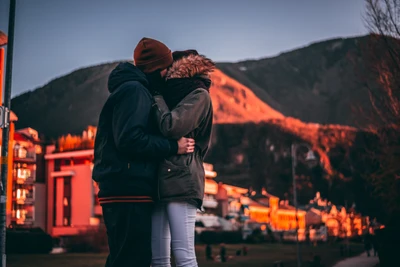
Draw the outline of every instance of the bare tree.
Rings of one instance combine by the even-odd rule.
[[[370,181],[374,188],[375,194],[384,205],[385,212],[390,218],[392,214],[400,212],[400,107],[400,0],[365,0],[367,10],[365,16],[365,21],[371,33],[364,58],[368,75],[368,81],[367,85],[374,114],[370,116],[370,130],[374,132],[378,137],[379,143],[378,148],[373,150],[370,154],[377,163],[377,167],[373,174],[369,177]]]

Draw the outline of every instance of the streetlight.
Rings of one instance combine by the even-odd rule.
[[[3,77],[4,71],[5,51],[4,46],[6,46],[8,41],[8,37],[7,36],[4,32],[0,31],[0,128],[4,128],[8,123],[7,118],[8,118],[7,114],[8,112],[7,108],[3,107],[2,104],[2,95]],[[0,179],[0,191],[2,186]]]
[[[293,189],[293,199],[295,208],[296,226],[296,237],[297,259],[297,267],[301,267],[301,254],[298,233],[299,228],[298,215],[297,190],[296,185],[296,176],[297,154],[297,150],[299,146],[299,144],[292,143],[291,149],[292,163],[292,167]],[[314,167],[317,162],[317,159],[314,154],[312,150],[308,144],[301,144],[309,149],[308,150],[306,157],[306,161],[310,167]]]

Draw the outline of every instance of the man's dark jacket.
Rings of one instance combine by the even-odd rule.
[[[110,94],[101,112],[98,125],[94,151],[94,165],[92,177],[98,183],[100,191],[98,195],[101,204],[132,199],[131,197],[139,201],[142,196],[145,200],[156,192],[156,174],[159,162],[163,158],[177,153],[177,142],[166,139],[160,135],[154,118],[151,114],[153,99],[147,88],[148,84],[145,74],[130,63],[121,63],[110,73],[108,84]]]

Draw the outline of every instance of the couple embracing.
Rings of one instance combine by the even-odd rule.
[[[170,259],[171,249],[177,266],[193,267],[197,266],[194,243],[196,211],[201,208],[204,194],[204,175],[203,160],[209,146],[212,127],[213,110],[209,90],[211,83],[209,74],[216,68],[214,62],[192,50],[172,52],[165,44],[151,38],[143,38],[134,49],[134,65],[130,63],[121,63],[111,72],[108,82],[109,96],[101,112],[95,141],[93,178],[99,185],[99,200],[103,210],[103,216],[108,235],[109,251],[106,267],[149,267],[171,267]]]

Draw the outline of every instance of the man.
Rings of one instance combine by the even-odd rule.
[[[109,254],[105,267],[143,266],[150,267],[151,259],[151,218],[153,198],[157,189],[156,173],[159,161],[164,157],[176,154],[192,153],[194,149],[194,140],[183,138],[179,140],[169,140],[159,135],[156,123],[152,118],[151,114],[153,99],[148,89],[150,85],[144,72],[154,76],[160,76],[173,61],[171,51],[161,42],[144,37],[138,44],[134,51],[135,66],[129,63],[121,63],[111,72],[108,82],[108,89],[110,94],[101,112],[95,141],[93,179],[98,183],[100,190],[98,196],[103,209],[103,217],[107,229],[109,248]]]

